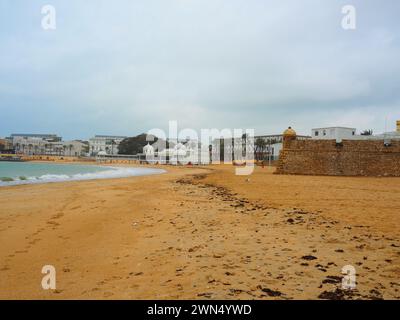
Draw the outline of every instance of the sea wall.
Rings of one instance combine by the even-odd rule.
[[[20,155],[22,160],[27,161],[40,161],[61,162],[94,162],[95,160],[90,158],[86,158],[67,156],[62,156],[42,155]]]
[[[385,146],[383,140],[344,140],[338,145],[335,140],[297,140],[286,141],[285,147],[281,151],[276,173],[281,174],[325,175],[344,176],[400,176],[400,140],[392,140],[390,146]]]
[[[122,159],[114,158],[97,158],[93,157],[89,158],[80,157],[62,156],[35,155],[21,155],[22,160],[27,161],[38,161],[61,162],[87,162],[107,164],[140,164],[141,162],[135,159],[128,159],[120,158]]]

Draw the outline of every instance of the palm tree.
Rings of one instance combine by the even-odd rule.
[[[249,134],[246,133],[242,134],[242,156],[246,156],[247,152],[247,145],[248,135]]]
[[[111,139],[111,147],[112,145],[111,149],[111,153],[113,156],[114,152],[114,146],[116,143],[117,142],[113,139],[112,141]]]
[[[220,141],[220,162],[222,162],[226,159],[224,159],[225,143],[225,139],[221,138]]]
[[[361,132],[361,135],[368,136],[374,135],[373,134],[373,130],[371,129],[367,129],[369,130],[363,130],[365,131]]]
[[[82,153],[88,153],[89,151],[89,146],[85,144],[82,148],[81,152],[79,156],[82,156]]]
[[[71,144],[68,145],[69,151],[69,156],[73,155],[72,154],[73,145]]]
[[[260,138],[257,138],[255,142],[256,160],[260,160],[264,158],[263,156],[265,148],[266,148],[266,144],[265,140],[259,137]],[[261,153],[261,158],[260,156]]]

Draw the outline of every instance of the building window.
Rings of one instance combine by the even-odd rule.
[[[319,135],[319,131],[315,131],[315,136],[318,136]]]
[[[353,131],[352,133],[353,137],[355,135],[355,131]]]
[[[326,130],[323,130],[323,135],[326,136]]]

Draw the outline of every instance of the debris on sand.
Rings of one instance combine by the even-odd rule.
[[[305,255],[307,256],[303,256],[302,259],[305,260],[311,261],[312,260],[316,260],[317,258],[317,257],[310,255]]]
[[[282,293],[281,292],[272,290],[268,288],[263,288],[260,286],[258,286],[258,290],[259,289],[263,292],[267,294],[268,296],[273,297],[278,297],[282,295]]]
[[[324,284],[338,284],[342,282],[343,277],[337,276],[328,276],[321,282]]]
[[[353,297],[353,292],[348,290],[345,290],[338,288],[337,287],[335,291],[325,291],[321,293],[318,297],[319,299],[330,300],[345,300],[352,299]]]

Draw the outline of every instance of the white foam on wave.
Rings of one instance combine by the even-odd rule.
[[[103,171],[88,173],[80,173],[71,175],[61,174],[58,175],[54,174],[47,174],[37,177],[28,177],[23,180],[16,178],[12,181],[0,181],[0,186],[6,186],[26,184],[32,184],[53,182],[72,181],[102,179],[122,178],[126,177],[135,176],[151,175],[165,173],[166,171],[162,169],[148,168],[139,168],[117,167],[105,167]]]

